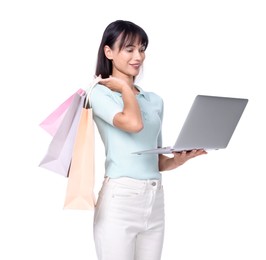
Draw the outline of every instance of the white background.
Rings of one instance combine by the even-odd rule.
[[[53,109],[79,88],[86,88],[94,75],[96,56],[103,31],[110,22],[117,19],[131,20],[144,28],[149,36],[150,40],[143,72],[138,84],[147,91],[153,91],[162,96],[165,102],[165,112],[163,134],[165,144],[173,143],[191,104],[196,94],[204,94],[243,97],[250,99],[247,107],[227,148],[198,158],[175,170],[163,173],[165,192],[166,214],[166,235],[162,260],[239,260],[266,260],[266,220],[265,119],[266,49],[266,9],[263,0],[234,0],[138,1],[42,0],[8,0],[0,2],[0,44],[1,128],[0,235],[1,242],[0,259],[26,259],[30,260],[55,259],[96,260],[92,235],[92,211],[79,211],[63,210],[63,205],[67,179],[50,171],[38,167],[51,139],[38,125]],[[101,142],[96,131],[96,193],[100,185],[104,172],[104,156]]]

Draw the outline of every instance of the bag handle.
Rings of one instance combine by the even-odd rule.
[[[94,76],[94,78],[92,82],[90,83],[88,88],[86,89],[85,94],[86,96],[84,106],[86,108],[91,108],[91,104],[89,99],[90,97],[91,92],[95,85],[96,86],[102,78],[100,77],[102,76]]]

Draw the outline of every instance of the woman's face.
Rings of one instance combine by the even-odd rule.
[[[142,65],[145,59],[145,46],[141,45],[138,40],[138,39],[132,44],[130,44],[123,46],[121,50],[119,50],[120,40],[120,36],[114,45],[113,49],[109,48],[108,52],[109,56],[106,57],[112,60],[113,67],[112,76],[121,77],[127,77],[132,78],[138,75],[140,71]]]

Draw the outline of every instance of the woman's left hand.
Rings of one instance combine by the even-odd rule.
[[[165,155],[161,154],[159,156],[159,170],[161,171],[165,171],[172,170],[182,165],[189,160],[196,157],[207,153],[205,150],[201,149],[195,150],[197,149],[190,151],[174,152],[171,154],[175,155],[171,158]]]
[[[187,161],[198,156],[205,154],[207,154],[207,152],[205,150],[201,149],[197,150],[187,151],[177,152],[173,152],[174,157],[173,158],[174,161],[176,166],[177,167],[183,164]]]

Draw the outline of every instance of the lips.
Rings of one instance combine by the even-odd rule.
[[[139,69],[141,65],[140,63],[136,64],[129,64],[136,69]]]

